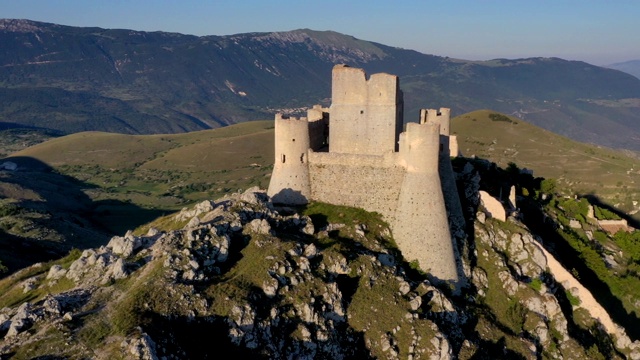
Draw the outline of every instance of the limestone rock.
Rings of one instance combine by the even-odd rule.
[[[129,231],[124,237],[114,236],[107,245],[107,246],[114,254],[118,254],[126,258],[133,254],[134,251],[141,247],[142,244],[140,238],[136,237]]]
[[[488,215],[491,217],[501,221],[506,221],[506,212],[503,205],[498,200],[494,198],[489,194],[485,191],[481,190],[479,192],[480,196],[480,200],[482,204],[486,210]]]
[[[267,235],[271,233],[271,227],[266,219],[253,219],[247,226],[247,228],[250,232],[258,234]]]
[[[67,270],[56,264],[52,266],[47,274],[46,279],[57,280],[64,276],[67,272]]]
[[[131,339],[123,342],[122,346],[126,349],[126,351],[136,359],[145,360],[158,360],[156,353],[156,344],[146,333],[142,333],[138,338]]]
[[[5,161],[0,164],[0,170],[4,170],[13,171],[17,170],[18,166],[16,163],[9,161]]]

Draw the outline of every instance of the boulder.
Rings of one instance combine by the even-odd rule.
[[[502,221],[506,221],[506,212],[503,206],[500,202],[485,191],[481,190],[479,192],[480,196],[480,200],[486,211],[489,216],[495,219]]]

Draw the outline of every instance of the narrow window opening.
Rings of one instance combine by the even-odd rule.
[[[363,114],[364,112],[364,110],[360,110],[360,114]]]
[[[284,163],[285,163],[286,158],[285,154],[282,154],[281,160],[283,164]]]
[[[300,159],[301,163],[305,164],[304,163],[304,154],[305,153],[301,154]]]
[[[292,138],[292,142],[295,142],[295,137],[293,140]]]

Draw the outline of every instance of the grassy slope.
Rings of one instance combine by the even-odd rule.
[[[589,144],[576,142],[529,124],[519,119],[510,117],[508,121],[495,121],[488,116],[494,112],[487,110],[479,110],[456,117],[452,121],[451,128],[452,134],[457,134],[460,151],[466,156],[475,156],[493,161],[505,169],[510,161],[521,167],[534,170],[534,176],[557,179],[569,186],[572,192],[580,194],[594,193],[627,210],[631,210],[631,201],[640,199],[640,160],[626,156],[621,152]]]
[[[167,209],[177,209],[187,203],[253,185],[267,186],[273,156],[273,121],[259,121],[240,124],[223,128],[182,134],[137,136],[96,132],[78,133],[49,141],[11,155],[34,158],[66,174],[99,187],[88,192],[93,199],[112,199],[127,200],[143,206]]]
[[[212,130],[172,135],[137,136],[96,132],[80,133],[53,139],[14,153],[4,159],[16,162],[22,171],[0,171],[0,261],[14,271],[35,262],[48,260],[54,256],[52,252],[64,254],[72,247],[83,248],[100,246],[113,234],[120,234],[200,200],[216,198],[226,193],[256,185],[267,188],[273,160],[273,121],[258,121]]]

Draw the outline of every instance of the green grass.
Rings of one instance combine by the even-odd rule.
[[[630,201],[640,199],[640,160],[626,155],[622,152],[589,144],[577,142],[529,124],[524,121],[486,110],[480,110],[461,115],[451,120],[451,133],[457,135],[460,151],[466,156],[474,155],[494,162],[505,169],[511,161],[520,167],[533,170],[536,177],[555,178],[569,194],[595,194],[607,200],[610,205],[617,205],[627,211],[631,209]]]
[[[63,174],[84,182],[91,187],[83,191],[95,202],[113,200],[131,203],[146,209],[177,210],[186,205],[205,199],[210,199],[253,186],[267,187],[272,168],[274,153],[273,121],[257,121],[239,124],[218,129],[179,134],[139,136],[96,132],[79,133],[54,139],[13,154],[14,157],[30,157],[50,166]],[[107,229],[119,223],[118,219],[107,220]],[[121,208],[111,212],[121,212]]]
[[[73,249],[67,256],[59,260],[48,262],[36,267],[31,267],[23,270],[12,276],[0,280],[0,308],[14,306],[25,301],[36,301],[41,299],[48,294],[53,294],[62,292],[72,288],[76,285],[72,281],[64,277],[60,279],[54,284],[44,283],[44,278],[52,265],[60,265],[64,268],[68,268],[72,262],[79,258],[81,254],[79,250]],[[24,294],[23,288],[19,285],[24,281],[35,276],[39,277],[36,282],[37,288]]]
[[[565,293],[566,296],[569,302],[572,306],[579,306],[581,302],[579,298],[578,297],[573,295],[570,291],[566,290]]]

